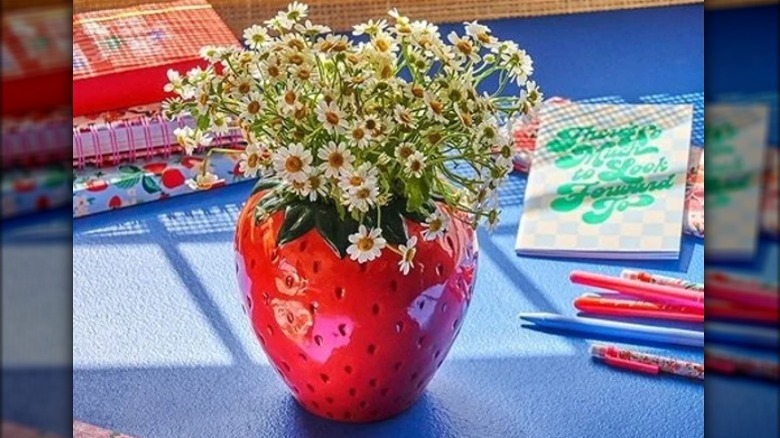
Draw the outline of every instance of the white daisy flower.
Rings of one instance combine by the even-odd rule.
[[[376,34],[372,35],[371,42],[372,47],[378,52],[384,55],[386,55],[394,53],[398,50],[398,46],[395,39],[390,35],[384,32],[377,32]]]
[[[294,27],[296,31],[302,34],[313,36],[326,33],[331,32],[331,28],[323,25],[313,24],[310,20],[306,20],[304,24],[296,24]]]
[[[300,99],[299,91],[289,82],[281,95],[281,99],[279,102],[278,107],[279,111],[285,114],[293,113],[297,110],[303,106],[303,104]]]
[[[250,93],[242,99],[239,103],[240,118],[245,122],[252,123],[259,117],[264,108],[263,95],[260,93],[255,91]]]
[[[208,146],[211,142],[211,137],[201,130],[197,130],[187,126],[184,127],[176,128],[173,132],[178,144],[184,149],[187,155],[191,155],[198,146]]]
[[[323,99],[318,105],[316,112],[317,114],[317,118],[329,133],[333,133],[342,134],[347,127],[347,122],[343,112],[338,107],[334,101],[332,101],[328,104]]]
[[[221,182],[221,181],[216,174],[209,172],[199,174],[192,179],[187,180],[187,186],[193,190],[207,190],[212,188],[216,184]]]
[[[489,33],[492,31],[487,26],[480,24],[476,21],[470,22],[464,22],[465,30],[467,35],[473,38],[481,44],[487,47],[491,47],[497,43],[497,39]]]
[[[370,229],[364,225],[360,225],[357,233],[351,234],[348,238],[351,245],[347,248],[347,252],[352,260],[356,260],[360,263],[364,263],[376,259],[381,255],[381,251],[386,245],[386,240],[380,236],[382,232],[380,228]]]
[[[305,63],[292,68],[291,71],[292,77],[302,82],[312,83],[317,81],[319,77],[318,71],[313,64]]]
[[[382,131],[382,124],[380,120],[377,116],[373,115],[366,115],[363,119],[363,125],[368,133],[370,133],[372,139],[376,139]]]
[[[248,47],[254,50],[258,50],[262,48],[269,43],[271,39],[265,27],[258,25],[253,25],[243,31],[243,37],[245,42]]]
[[[315,49],[322,52],[326,53],[335,52],[343,52],[349,49],[350,45],[350,41],[346,36],[342,35],[333,35],[331,34],[319,39],[315,45]]]
[[[360,24],[353,26],[353,35],[357,36],[365,34],[370,35],[374,35],[380,32],[383,32],[387,25],[387,20],[382,19],[375,21],[371,18],[368,22]]]
[[[340,189],[346,192],[351,192],[356,190],[364,185],[375,186],[378,184],[378,172],[376,168],[372,167],[370,163],[364,163],[357,167],[353,167],[350,171],[343,174],[340,176],[338,185]]]
[[[255,143],[249,143],[246,147],[243,153],[240,154],[239,163],[239,170],[245,177],[256,177],[262,166],[262,154],[264,151]]]
[[[401,258],[398,264],[401,272],[406,276],[414,266],[414,262],[413,261],[417,251],[416,247],[417,241],[417,237],[412,235],[407,241],[405,245],[399,245],[398,249],[401,253]]]
[[[311,192],[311,184],[309,178],[301,181],[292,180],[290,184],[290,189],[297,195],[303,198],[305,198],[309,196]]]
[[[324,172],[325,178],[337,178],[342,174],[348,172],[352,167],[355,158],[345,144],[341,143],[336,144],[335,142],[331,141],[324,147],[319,150],[317,155],[323,162],[321,166]]]
[[[302,19],[307,17],[308,9],[308,5],[297,1],[295,1],[288,5],[286,14],[286,18],[294,22],[298,22]]]
[[[424,229],[422,233],[424,240],[429,241],[435,240],[436,238],[444,235],[448,228],[450,219],[437,210],[428,217],[423,225]]]
[[[253,78],[266,81],[270,84],[275,84],[286,78],[286,70],[282,67],[278,56],[274,55],[270,55],[266,61],[261,64],[255,64],[249,67]]]
[[[164,91],[168,93],[175,92],[180,93],[184,85],[183,83],[183,79],[178,71],[171,69],[167,71],[168,84],[167,82],[164,86]]]
[[[407,142],[403,142],[396,147],[394,152],[396,157],[400,162],[405,163],[408,158],[415,152],[414,147],[411,143]]]
[[[419,178],[422,177],[424,169],[427,167],[425,163],[426,159],[425,155],[418,151],[414,151],[407,159],[405,165],[404,171],[406,174],[415,178]]]
[[[190,83],[198,83],[205,82],[209,80],[209,73],[201,68],[199,67],[195,67],[187,72],[187,77]]]
[[[479,51],[474,45],[473,40],[467,36],[459,36],[453,31],[448,35],[448,39],[453,46],[456,56],[462,61],[466,61],[470,60],[477,63],[480,60]]]
[[[348,131],[348,136],[352,144],[361,149],[363,149],[368,146],[369,142],[373,135],[372,131],[368,130],[364,125],[364,123],[356,120],[351,126]]]
[[[199,54],[201,58],[202,58],[211,64],[215,64],[221,60],[223,53],[222,49],[214,46],[204,46],[199,50]]]
[[[411,23],[411,30],[412,38],[416,44],[425,49],[429,49],[435,46],[441,45],[441,41],[437,26],[424,20],[420,21],[415,21]]]
[[[328,190],[327,181],[318,173],[312,173],[308,179],[308,197],[311,202],[315,201],[320,197],[327,197]]]
[[[224,114],[218,113],[213,116],[211,120],[211,124],[210,129],[213,133],[217,135],[222,136],[229,134],[231,129],[231,125],[232,119],[228,116]]]
[[[415,120],[413,115],[409,109],[404,107],[400,105],[397,105],[394,111],[394,120],[400,125],[406,128],[413,128]]]
[[[486,228],[491,232],[495,231],[498,225],[499,221],[500,211],[496,209],[493,209],[489,211],[486,224]]]
[[[350,212],[356,209],[361,212],[367,212],[371,207],[376,205],[379,194],[378,188],[376,184],[365,183],[359,186],[354,187],[343,193],[343,205],[347,207]]]
[[[426,104],[426,113],[433,119],[441,123],[445,123],[446,119],[444,115],[445,108],[443,103],[438,97],[431,93],[426,93],[424,100]]]
[[[280,147],[273,157],[274,168],[278,175],[289,181],[302,181],[307,179],[312,170],[311,164],[312,162],[312,155],[310,151],[306,150],[302,144],[298,143],[289,146],[289,147]]]

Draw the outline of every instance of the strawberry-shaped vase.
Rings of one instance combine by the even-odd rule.
[[[314,228],[284,245],[277,244],[277,237],[284,218],[282,211],[258,220],[254,214],[261,195],[255,194],[249,199],[238,220],[236,237],[237,271],[244,306],[256,335],[269,360],[302,407],[314,414],[339,421],[358,422],[377,421],[397,415],[413,405],[443,362],[462,325],[474,285],[477,262],[477,245],[474,231],[466,224],[453,218],[446,234],[431,241],[420,239],[412,270],[405,276],[399,269],[400,254],[385,250],[378,259],[362,264],[339,255]],[[421,224],[404,218],[409,235],[420,235]]]

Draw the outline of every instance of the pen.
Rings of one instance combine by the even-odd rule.
[[[705,324],[706,339],[708,343],[712,342],[730,344],[751,347],[774,349],[778,347],[778,333],[775,327],[764,327],[746,326],[741,324],[737,324],[709,322]]]
[[[740,321],[758,324],[777,324],[780,320],[780,315],[777,309],[766,309],[751,307],[742,307],[726,301],[708,299],[706,303],[706,310],[707,318],[721,320]]]
[[[702,380],[704,379],[704,365],[700,363],[685,361],[677,359],[649,354],[621,348],[615,346],[595,344],[590,347],[590,352],[593,357],[600,359],[610,366],[651,374],[657,374],[661,372]]]
[[[614,336],[637,341],[653,342],[696,347],[704,347],[704,333],[699,331],[635,324],[588,318],[566,316],[548,313],[528,313],[519,315],[520,318],[539,326],[580,332],[586,334],[606,336]]]
[[[713,281],[707,285],[707,297],[719,299],[742,305],[766,309],[778,310],[778,295],[776,292],[750,285],[741,283],[732,283]]]
[[[655,284],[697,291],[704,292],[704,284],[689,281],[682,279],[639,271],[624,269],[621,273],[622,278],[630,280],[635,280]]]
[[[753,377],[757,377],[777,380],[780,375],[780,366],[777,361],[750,358],[708,348],[705,351],[705,360],[706,368],[721,374],[740,374]]]
[[[580,311],[597,315],[604,315],[624,317],[650,318],[655,319],[691,322],[704,322],[704,314],[701,309],[693,309],[683,306],[655,303],[628,299],[608,298],[593,294],[585,294],[575,299],[573,304]]]
[[[620,278],[611,277],[604,275],[579,271],[575,271],[570,274],[570,278],[572,282],[598,288],[616,291],[650,301],[682,305],[692,308],[704,309],[704,293],[700,292],[685,290],[673,287]]]

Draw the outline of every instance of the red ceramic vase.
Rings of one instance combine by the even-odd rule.
[[[235,242],[238,277],[244,305],[256,335],[271,363],[303,408],[316,415],[341,421],[358,422],[377,421],[397,415],[413,405],[444,360],[462,324],[472,294],[477,264],[477,246],[474,230],[460,221],[451,219],[449,232],[434,241],[425,241],[419,236],[414,268],[405,276],[399,270],[400,255],[386,249],[379,258],[364,264],[337,255],[315,229],[280,247],[275,240],[284,214],[278,212],[262,222],[255,222],[254,213],[260,194],[250,197],[239,218]],[[409,234],[420,236],[421,225],[407,221]]]

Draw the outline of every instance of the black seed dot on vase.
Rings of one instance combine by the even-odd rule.
[[[369,380],[369,386],[374,387],[378,386],[377,385],[377,379],[373,378]]]
[[[293,386],[292,389],[295,394],[300,394],[300,391],[298,387],[297,386]]]
[[[253,270],[256,268],[256,261],[253,257],[253,259],[250,259],[250,269]]]
[[[311,405],[316,409],[319,409],[319,403],[315,401],[311,401]]]
[[[332,412],[327,412],[326,414],[329,418],[334,419],[334,416]]]
[[[293,276],[292,275],[288,275],[285,279],[285,286],[288,288],[292,288],[295,284],[295,280]]]
[[[422,336],[418,338],[417,345],[418,348],[422,348],[424,344],[426,339],[425,336]]]
[[[416,388],[419,390],[423,386],[424,382],[425,381],[421,380],[416,384]]]
[[[444,269],[442,264],[441,263],[437,263],[435,267],[435,271],[436,275],[440,277],[443,275],[443,271]]]
[[[421,310],[423,310],[425,306],[425,301],[424,299],[420,299],[418,303],[418,308]]]
[[[279,252],[278,248],[274,248],[271,252],[271,256],[270,258],[272,263],[275,264],[279,261]]]
[[[454,250],[454,241],[451,235],[449,234],[447,234],[445,239],[448,247],[452,250],[453,248]]]
[[[457,327],[459,322],[459,319],[455,319],[453,323],[452,328],[454,331]]]
[[[397,333],[401,333],[403,331],[404,327],[404,323],[401,321],[400,321],[395,324],[395,329]]]
[[[267,326],[267,330],[269,334],[269,335],[273,336],[274,334],[274,330],[272,326],[270,325]]]
[[[334,399],[331,397],[326,397],[326,401],[328,404],[332,404],[334,403]]]
[[[298,355],[301,360],[305,362],[308,361],[308,360],[307,356],[303,353],[299,353]]]
[[[351,374],[353,372],[353,368],[349,365],[345,366],[344,370],[347,374]]]
[[[412,381],[416,380],[418,376],[418,374],[419,373],[415,372],[411,374],[410,379]]]
[[[347,336],[347,328],[346,324],[340,324],[338,327],[338,331],[341,336]]]
[[[399,371],[402,366],[402,362],[396,362],[394,365],[394,369],[396,372]]]
[[[238,274],[240,272],[240,268],[238,264],[236,264],[236,273]]]
[[[446,312],[448,308],[448,304],[446,303],[442,303],[441,307],[441,311],[444,312]]]
[[[253,301],[251,295],[247,295],[246,298],[247,305],[248,309],[252,309],[253,307]]]
[[[350,396],[355,397],[357,393],[357,392],[356,388],[350,388],[348,392]]]
[[[321,375],[320,373],[320,378],[323,382],[324,383],[328,383],[330,379],[328,375],[323,373]]]
[[[288,372],[292,370],[291,369],[290,365],[286,362],[282,361],[281,364],[284,369]]]
[[[241,306],[242,308],[243,313],[248,314],[248,310],[246,306],[242,304]]]
[[[313,385],[309,383],[306,385],[308,390],[311,392],[315,392],[315,389]]]
[[[262,345],[266,345],[266,341],[264,337],[260,334],[258,332],[257,336],[259,340]]]
[[[372,307],[372,313],[374,316],[378,316],[380,312],[380,308],[379,304],[374,304]]]
[[[370,344],[367,349],[368,354],[371,355],[375,354],[377,348],[374,344]]]
[[[380,395],[382,396],[386,396],[389,390],[388,388],[382,388],[380,391]]]
[[[316,302],[311,302],[309,306],[309,310],[312,315],[316,313],[318,308],[318,303]]]
[[[436,350],[433,355],[434,360],[435,359],[438,359],[439,355],[440,357],[441,351],[442,350]]]
[[[443,363],[443,359],[439,360],[436,366],[437,370]]]
[[[315,274],[319,272],[320,271],[321,263],[318,261],[314,261],[312,265],[312,270]]]
[[[286,316],[287,321],[289,324],[293,324],[295,320],[295,319],[292,313],[288,313]]]
[[[262,295],[263,302],[267,305],[270,303],[270,297],[267,292],[263,292]]]
[[[359,407],[361,408],[365,408],[367,406],[367,402],[365,401],[360,401],[359,403]]]
[[[322,336],[318,335],[315,335],[314,338],[315,343],[317,346],[321,346],[323,344],[323,340]]]
[[[308,244],[308,240],[304,240],[300,242],[299,247],[300,252],[305,252],[307,248]]]
[[[401,398],[402,397],[398,396],[394,398],[393,401],[394,404],[399,404],[401,402]]]
[[[396,280],[391,280],[389,286],[390,290],[394,292],[396,292],[398,287],[398,284]]]
[[[345,289],[341,287],[337,287],[335,290],[335,294],[337,299],[341,300],[344,299],[345,295]]]
[[[352,416],[351,412],[347,411],[344,414],[344,419],[347,420],[351,420]]]
[[[365,273],[366,272],[368,267],[367,263],[363,263],[359,264],[359,270],[361,273]]]

